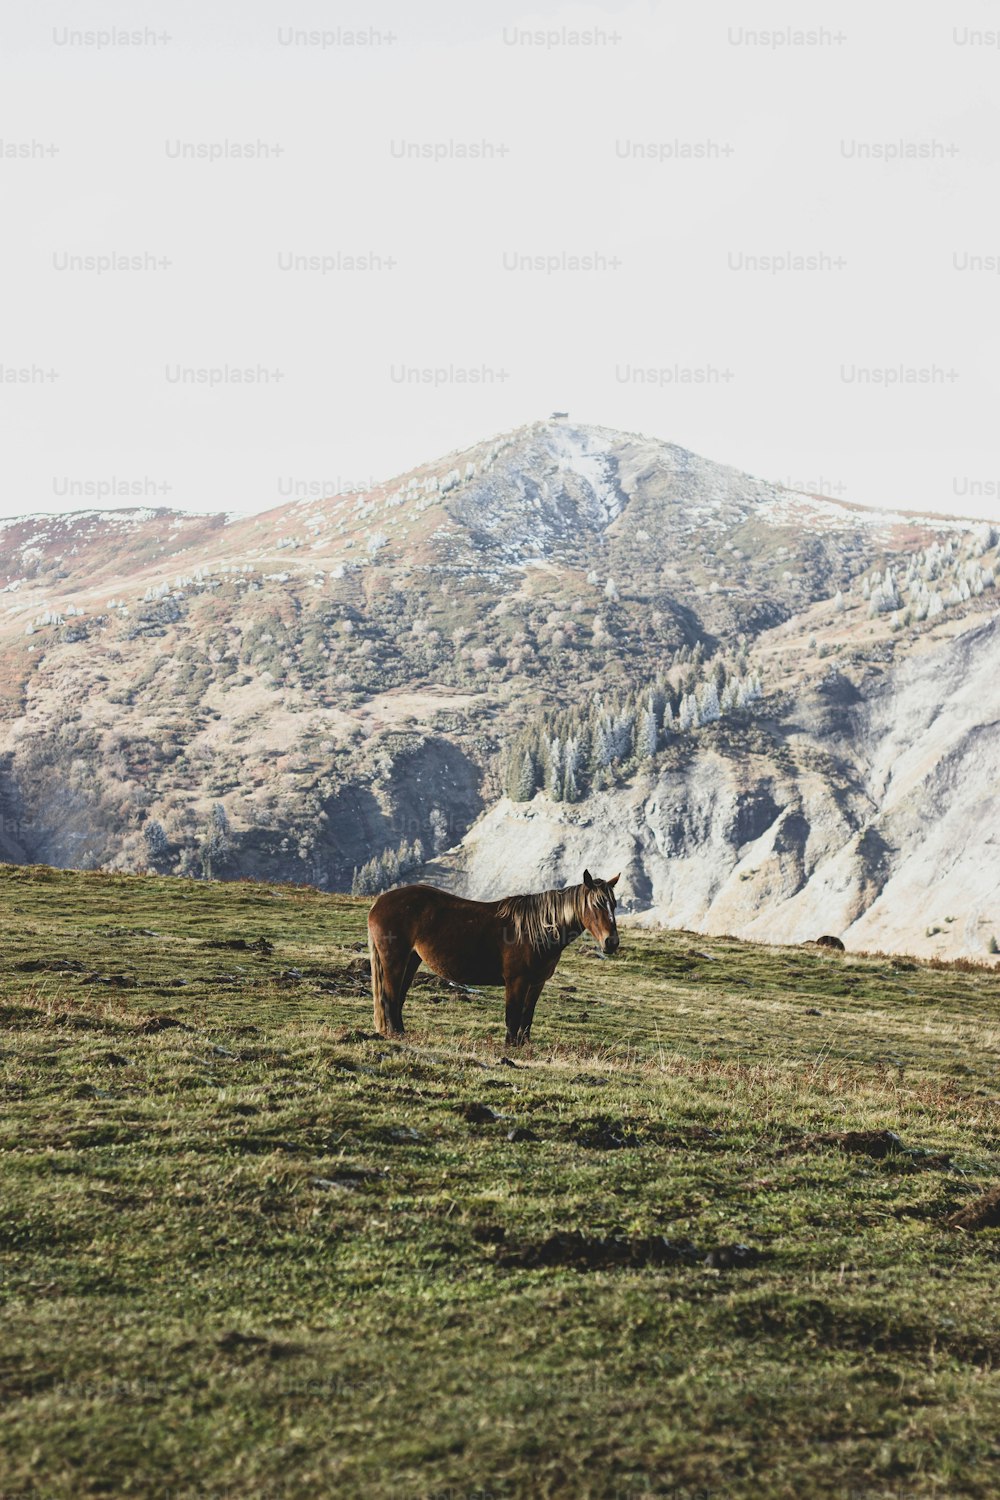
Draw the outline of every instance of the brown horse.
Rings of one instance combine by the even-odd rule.
[[[375,1028],[386,1036],[403,1034],[402,1005],[421,961],[442,978],[459,984],[501,986],[505,989],[506,1042],[519,1045],[529,1039],[536,1002],[566,946],[586,929],[608,956],[619,948],[613,888],[620,876],[602,881],[585,870],[583,884],[560,890],[513,896],[494,902],[471,901],[423,884],[403,887],[379,895],[368,915]]]

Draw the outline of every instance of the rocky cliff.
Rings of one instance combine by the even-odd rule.
[[[432,871],[444,883],[486,899],[516,888],[532,870],[541,884],[570,884],[588,864],[610,873],[621,868],[623,911],[650,922],[765,941],[801,942],[830,932],[848,946],[942,957],[987,956],[1000,937],[1000,823],[1000,618],[995,614],[886,669],[849,676],[833,668],[805,687],[776,715],[734,732],[723,723],[703,727],[679,764],[638,774],[628,784],[595,793],[577,805],[552,801],[540,792],[530,802],[499,801]]]

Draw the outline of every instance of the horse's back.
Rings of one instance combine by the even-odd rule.
[[[369,911],[369,924],[410,915],[416,917],[435,912],[461,914],[467,916],[476,916],[485,919],[494,913],[495,904],[473,901],[426,884],[412,884],[391,889],[378,896]]]
[[[368,923],[374,941],[387,940],[390,945],[414,951],[436,974],[457,982],[487,984],[503,983],[499,933],[495,903],[474,902],[428,885],[413,885],[393,889],[379,896],[370,909]]]

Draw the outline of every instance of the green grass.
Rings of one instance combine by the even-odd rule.
[[[411,992],[404,1043],[372,1038],[367,981],[359,971],[366,904],[305,890],[0,868],[2,1063],[0,1494],[29,1497],[556,1496],[995,1496],[1000,1458],[1000,1336],[996,1316],[999,1233],[961,1234],[946,1216],[1000,1178],[997,1099],[1000,975],[624,928],[621,955],[606,963],[581,941],[566,956],[538,1006],[533,1047],[505,1062],[499,994],[462,995],[432,982]],[[588,1269],[572,1263],[528,1267],[532,1248],[560,1232],[753,1246],[758,1263],[721,1272],[700,1262]],[[840,1149],[834,1133],[890,1129],[908,1149],[877,1158]],[[503,1118],[476,1124],[462,1113],[470,1104],[489,1105]],[[265,936],[272,953],[212,945]]]

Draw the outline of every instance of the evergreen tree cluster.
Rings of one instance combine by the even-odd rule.
[[[593,790],[609,785],[660,753],[678,735],[690,733],[719,720],[725,715],[750,710],[764,696],[760,677],[749,671],[744,653],[731,662],[718,656],[705,665],[698,647],[676,687],[662,674],[653,683],[615,700],[598,699],[586,707],[544,712],[519,733],[510,746],[503,769],[504,792],[514,801],[528,801],[541,789],[553,801],[576,802]]]
[[[375,896],[397,884],[404,876],[424,862],[424,850],[419,837],[411,845],[404,839],[396,850],[388,849],[353,870],[351,894],[357,896]]]
[[[920,550],[899,565],[900,578],[891,564],[883,572],[876,570],[862,579],[861,592],[871,618],[887,611],[893,615],[893,623],[907,624],[937,617],[947,608],[958,606],[996,586],[995,569],[988,563],[984,566],[980,559],[997,544],[996,529],[985,522],[963,540],[951,538]]]

